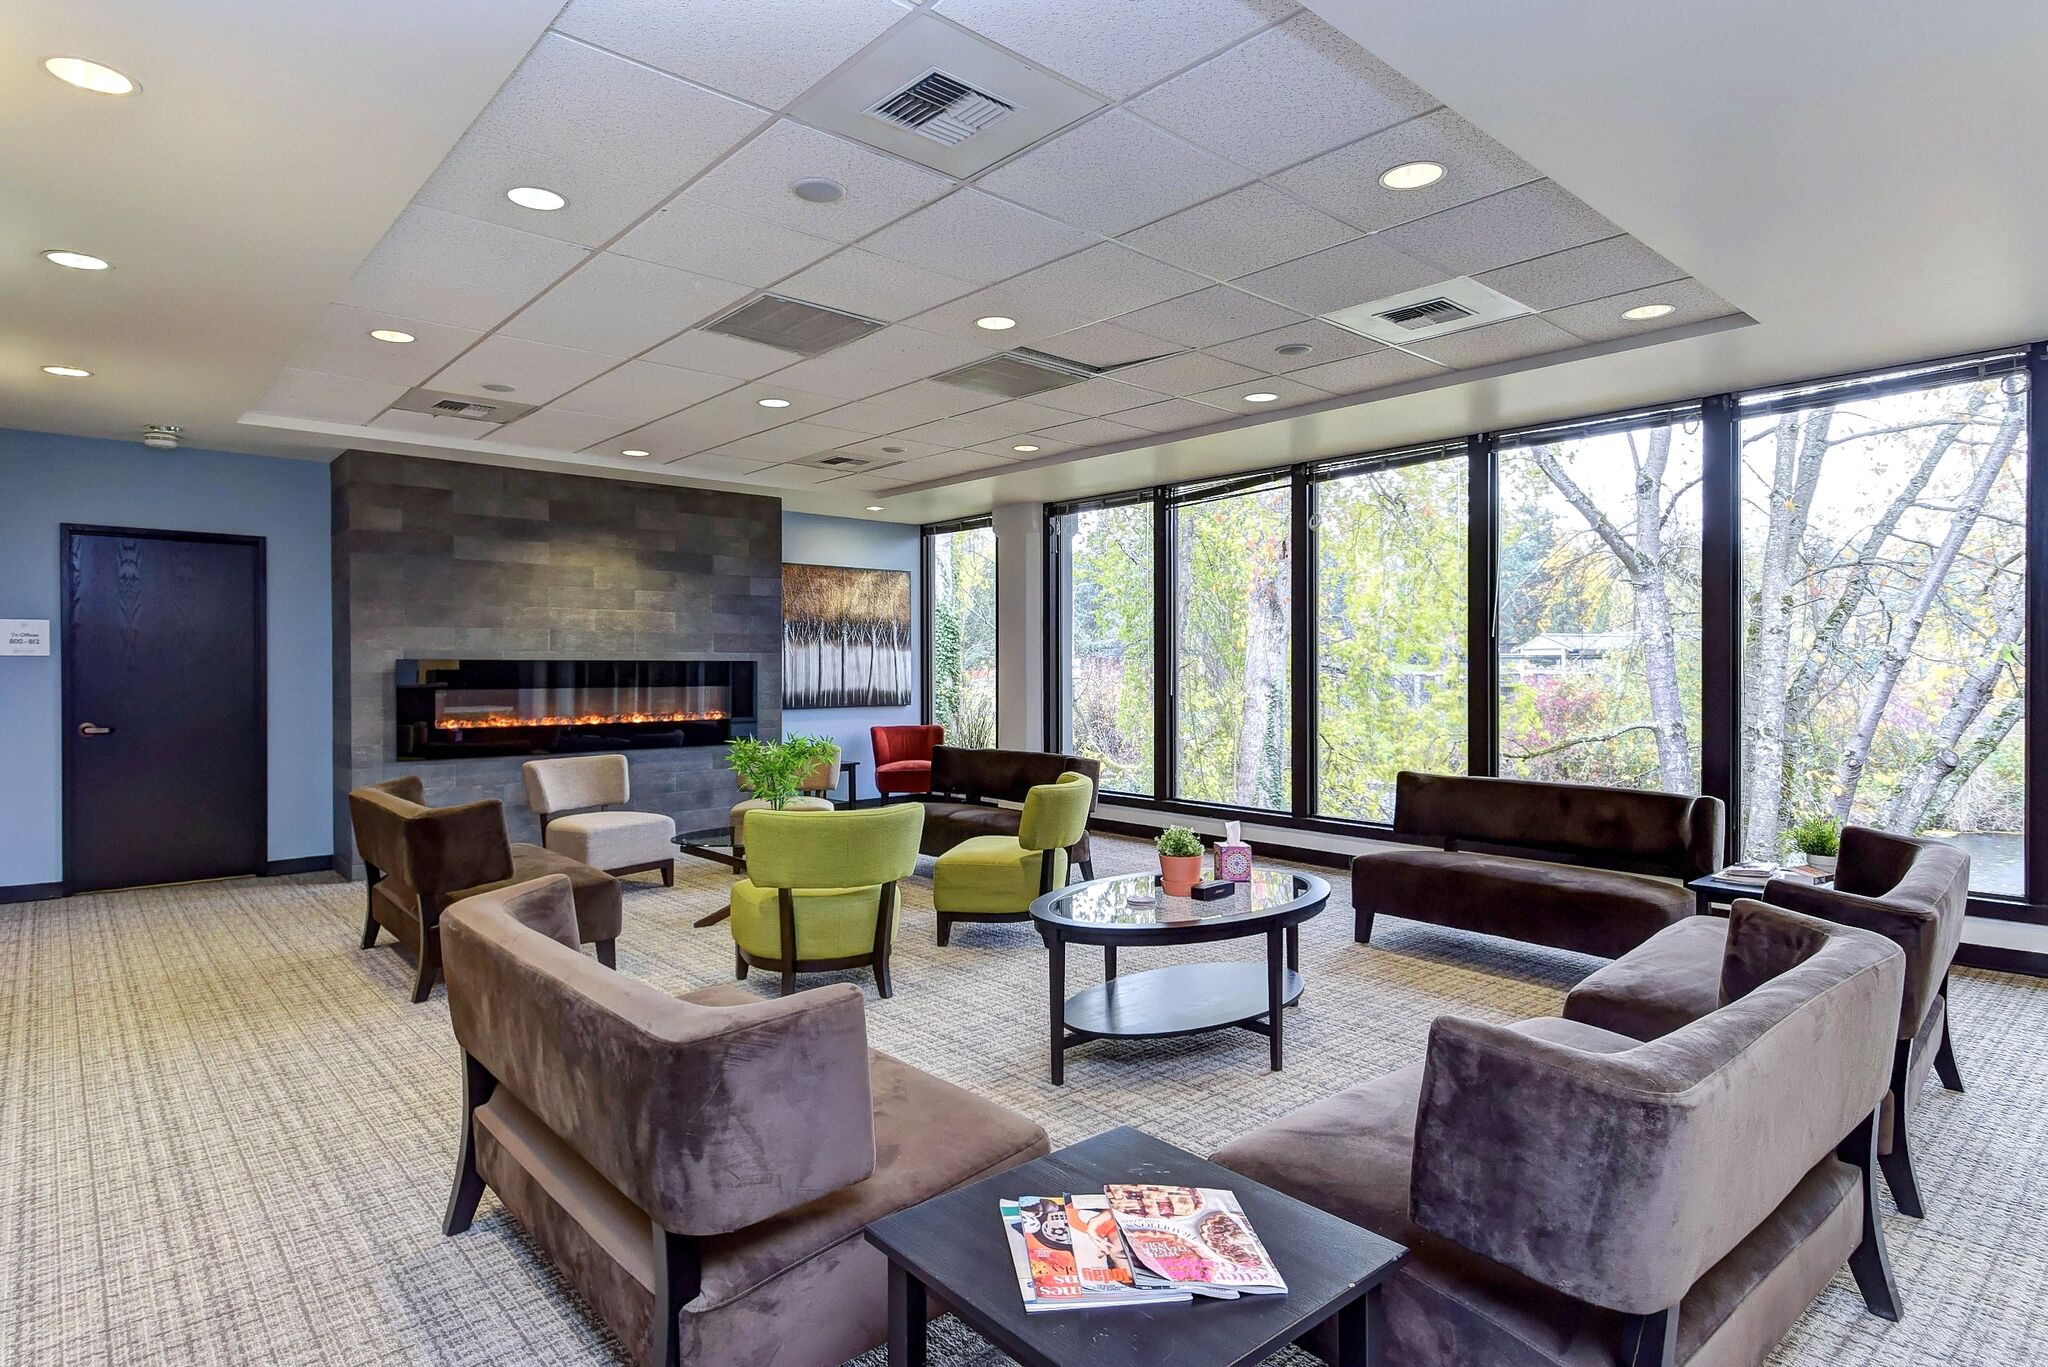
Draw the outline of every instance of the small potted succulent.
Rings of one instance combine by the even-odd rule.
[[[1197,834],[1189,827],[1171,826],[1162,831],[1155,842],[1160,858],[1162,888],[1170,896],[1188,896],[1201,877],[1203,847]]]
[[[1824,874],[1834,874],[1839,848],[1840,826],[1827,817],[1816,815],[1801,820],[1790,829],[1788,836],[1795,848],[1805,856],[1807,863]]]

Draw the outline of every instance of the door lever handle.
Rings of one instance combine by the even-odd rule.
[[[78,733],[82,736],[91,737],[112,734],[113,728],[102,726],[89,722],[78,725]]]

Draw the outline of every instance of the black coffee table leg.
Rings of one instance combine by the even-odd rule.
[[[889,1268],[889,1320],[887,1361],[891,1367],[925,1367],[927,1359],[927,1321],[926,1288],[920,1280],[892,1261]]]
[[[1336,1367],[1379,1367],[1387,1334],[1382,1289],[1376,1286],[1338,1313],[1336,1318],[1337,1342]],[[896,1361],[892,1351],[891,1364]]]
[[[1280,1071],[1283,1066],[1283,1009],[1285,962],[1284,946],[1286,937],[1282,929],[1275,927],[1267,932],[1267,970],[1270,1064],[1272,1071]]]
[[[1051,1062],[1051,1079],[1054,1085],[1063,1085],[1063,1058],[1066,1030],[1064,1018],[1065,996],[1064,940],[1056,932],[1047,940],[1048,956]]]
[[[1117,958],[1117,947],[1113,945],[1104,945],[1104,975],[1105,981],[1115,979],[1118,971]]]

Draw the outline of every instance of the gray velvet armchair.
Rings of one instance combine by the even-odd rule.
[[[1906,959],[1900,1012],[1884,1034],[1892,1049],[1888,1091],[1879,1131],[1879,1160],[1899,1211],[1916,1219],[1924,1213],[1924,1201],[1913,1166],[1908,1123],[1930,1072],[1952,1091],[1963,1091],[1947,1010],[1948,979],[1966,914],[1970,867],[1968,853],[1945,843],[1850,826],[1843,829],[1836,880],[1831,888],[1773,879],[1762,892],[1764,901],[1824,920],[1881,934],[1899,946]],[[1720,917],[1690,917],[1582,981],[1568,996],[1565,1017],[1641,1039],[1654,1039],[1719,1007],[1722,999],[1721,967],[1730,928]]]
[[[1871,1191],[1877,1117],[1889,1065],[1883,1027],[1897,1011],[1904,956],[1884,938],[1747,901],[1735,910],[1726,970],[1730,1004],[1660,1040],[1646,1043],[1571,1021],[1547,1018],[1504,1027],[1446,1016],[1433,1024],[1426,1062],[1347,1090],[1228,1145],[1215,1160],[1409,1246],[1413,1256],[1388,1286],[1389,1367],[1663,1367],[1758,1363],[1845,1261],[1873,1312],[1895,1319],[1900,1311]]]
[[[466,1231],[488,1186],[641,1364],[746,1363],[753,1367],[829,1367],[876,1347],[886,1337],[886,1261],[860,1237],[868,1221],[1047,1152],[1045,1133],[1032,1121],[867,1048],[862,992],[843,984],[767,1001],[739,987],[716,987],[675,999],[575,952],[574,903],[566,879],[551,876],[462,901],[444,915],[442,937],[451,1021],[465,1061],[465,1091],[458,1168],[443,1229],[451,1236]]]

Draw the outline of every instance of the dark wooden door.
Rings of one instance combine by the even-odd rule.
[[[259,873],[267,854],[266,729],[264,662],[264,547],[261,539],[67,525],[63,530],[64,852],[66,890],[73,892]]]

